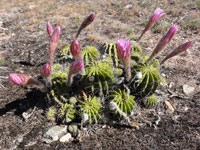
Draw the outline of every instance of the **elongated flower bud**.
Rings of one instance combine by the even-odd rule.
[[[46,87],[41,83],[37,80],[36,80],[31,77],[21,74],[15,74],[13,73],[9,75],[9,79],[13,84],[20,85],[34,85],[38,87],[42,92],[46,91]]]
[[[70,51],[75,59],[76,60],[82,59],[82,56],[79,42],[77,41],[79,40],[75,40],[71,43],[70,47]]]
[[[168,44],[171,40],[175,34],[178,30],[178,25],[172,25],[169,31],[168,32],[162,39],[163,42]]]
[[[40,72],[43,78],[44,77],[45,78],[51,75],[51,67],[48,63],[46,64],[40,68]]]
[[[50,23],[48,21],[46,27],[47,27],[47,31],[50,37],[51,37],[52,33],[53,33],[53,29]]]
[[[68,77],[67,83],[66,83],[69,87],[72,83],[72,81],[73,75],[74,75],[80,72],[84,67],[84,65],[83,60],[78,60],[74,62],[73,62],[70,67]]]
[[[172,25],[168,32],[167,33],[159,42],[156,47],[153,51],[151,55],[147,61],[148,62],[149,61],[157,54],[169,43],[177,31],[178,29],[178,25]]]
[[[75,74],[81,71],[83,68],[84,67],[83,60],[78,60],[76,61],[71,64],[69,74]]]
[[[167,60],[170,58],[171,58],[179,54],[180,53],[185,51],[192,45],[193,41],[188,41],[190,42],[187,42],[183,44],[178,47],[164,58],[161,62],[160,64],[162,64]]]
[[[28,81],[30,78],[31,77],[20,74],[15,74],[13,73],[9,75],[9,79],[13,84],[20,85],[26,85]]]
[[[60,26],[56,27],[56,28],[53,32],[51,36],[51,42],[57,43],[59,39],[60,31]]]
[[[93,13],[89,15],[82,23],[77,32],[76,37],[77,39],[81,31],[91,23],[92,23],[95,18],[96,14],[95,16],[95,13]]]
[[[156,22],[165,15],[164,11],[162,10],[163,9],[157,8],[154,12],[153,14],[150,18],[146,26],[145,27],[145,28],[140,36],[138,40],[139,41],[146,32],[148,30],[152,27],[155,22]]]
[[[46,64],[40,68],[40,72],[42,76],[46,81],[46,83],[47,87],[51,87],[52,86],[52,82],[50,77],[51,73],[51,67],[48,63]]]
[[[116,44],[117,46],[118,55],[123,65],[125,66],[126,78],[128,81],[131,77],[130,66],[130,49],[131,45],[130,41],[124,40],[125,39],[122,39],[118,40]]]
[[[52,65],[53,60],[53,56],[55,51],[57,47],[58,42],[60,33],[60,27],[58,26],[54,31],[51,36],[50,41],[50,53],[49,64]]]

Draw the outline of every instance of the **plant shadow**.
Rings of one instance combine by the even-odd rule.
[[[27,93],[25,97],[26,98],[20,99],[18,99],[7,104],[6,104],[4,108],[0,108],[0,116],[2,116],[8,112],[13,112],[14,110],[14,114],[20,116],[23,114],[21,113],[28,111],[29,109],[33,109],[34,107],[38,107],[37,108],[45,110],[47,107],[46,102],[45,98],[46,100],[46,94],[41,92],[38,90],[35,89],[33,90],[32,91]]]

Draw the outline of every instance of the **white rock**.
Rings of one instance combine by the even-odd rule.
[[[137,72],[136,75],[137,79],[141,79],[143,76],[141,72]]]
[[[169,87],[170,88],[172,88],[174,86],[174,82],[170,82]]]
[[[67,126],[55,126],[51,128],[44,134],[44,137],[50,139],[54,141],[56,141],[63,135],[67,132]]]
[[[29,8],[30,10],[36,7],[34,6],[36,5],[30,5]]]
[[[183,90],[184,94],[188,96],[192,94],[195,90],[195,88],[191,86],[187,85],[183,85]]]
[[[20,143],[23,142],[23,137],[20,137],[16,140]]]
[[[82,121],[85,122],[89,119],[89,117],[87,113],[83,113],[82,116]]]
[[[166,75],[164,73],[160,74],[164,77],[166,77]]]
[[[65,134],[67,135],[62,136],[59,140],[59,141],[65,143],[63,142],[68,142],[73,139],[72,138],[72,137],[70,133]]]
[[[129,4],[124,7],[128,9],[133,7],[133,5]]]

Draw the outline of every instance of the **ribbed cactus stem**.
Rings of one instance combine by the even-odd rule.
[[[124,62],[125,71],[126,75],[126,79],[128,82],[131,78],[131,74],[130,63],[130,59],[125,59]]]
[[[57,43],[51,42],[50,43],[50,52],[49,61],[50,67],[52,65],[53,61],[54,53],[57,46]]]
[[[71,85],[73,81],[73,76],[74,75],[70,74],[68,75],[68,79],[66,83],[67,86],[71,86]]]
[[[75,56],[74,57],[75,60],[79,60],[83,59],[82,54],[81,52]]]

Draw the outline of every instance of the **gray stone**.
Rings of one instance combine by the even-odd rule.
[[[54,141],[56,141],[65,134],[66,134],[67,130],[67,126],[55,126],[51,128],[44,134],[44,137],[50,139]]]
[[[67,134],[61,137],[59,141],[65,143],[63,142],[68,142],[72,140],[72,137],[70,133],[67,133]]]

